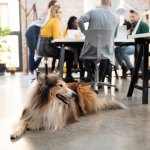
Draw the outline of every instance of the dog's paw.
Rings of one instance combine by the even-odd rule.
[[[17,131],[15,132],[10,135],[10,139],[12,139],[12,140],[20,137],[23,133],[24,132],[19,132]]]
[[[10,137],[11,141],[12,140],[17,138],[17,135],[15,134],[11,134]]]

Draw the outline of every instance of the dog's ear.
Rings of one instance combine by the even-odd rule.
[[[37,81],[38,79],[39,84],[45,83],[48,78],[47,75],[38,71],[36,75],[37,77]]]

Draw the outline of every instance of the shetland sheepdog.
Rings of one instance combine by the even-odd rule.
[[[61,129],[68,124],[74,123],[79,121],[79,116],[84,115],[91,113],[95,113],[99,110],[115,109],[119,109],[124,108],[124,105],[118,101],[110,100],[101,100],[96,93],[92,90],[90,86],[85,84],[79,83],[70,83],[66,84],[60,77],[54,74],[47,75],[40,73],[38,73],[36,78],[33,82],[29,88],[28,93],[27,99],[28,99],[27,103],[18,122],[16,123],[10,136],[11,139],[15,139],[21,136],[27,129],[36,130],[43,129],[47,129],[53,131],[58,130],[56,129]]]

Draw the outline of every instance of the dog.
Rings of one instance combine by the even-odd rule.
[[[61,129],[68,124],[74,123],[79,121],[79,116],[85,115],[91,113],[95,113],[99,110],[115,109],[119,109],[124,108],[124,105],[118,101],[110,100],[101,100],[97,94],[92,90],[90,86],[85,84],[79,83],[66,83],[58,76],[54,74],[46,75],[42,73],[38,73],[36,78],[33,82],[29,88],[27,99],[28,99],[27,103],[18,122],[16,123],[10,136],[11,139],[15,139],[20,137],[27,129],[36,130],[43,129],[47,129],[53,131]]]

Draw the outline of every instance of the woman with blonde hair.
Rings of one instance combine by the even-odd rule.
[[[57,39],[61,38],[60,26],[61,12],[61,7],[59,5],[55,5],[49,9],[49,11],[48,15],[47,20],[41,30],[40,37],[41,35],[41,38],[40,43],[38,51],[42,56],[55,58],[55,59],[59,58],[60,54],[60,48],[57,47],[52,44],[51,42],[53,39]],[[72,66],[73,62],[73,53],[70,51],[66,50],[65,54],[65,58],[67,70],[66,78],[66,82],[73,82],[75,81],[72,76],[71,73]]]

